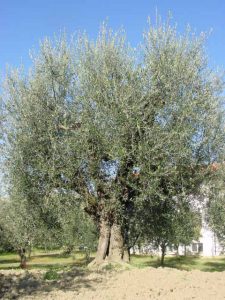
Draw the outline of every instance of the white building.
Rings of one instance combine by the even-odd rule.
[[[209,226],[207,222],[206,217],[204,211],[204,207],[201,213],[202,213],[202,226],[199,240],[197,241],[193,241],[191,245],[186,247],[186,250],[184,246],[179,246],[178,253],[180,255],[185,255],[185,250],[187,254],[193,254],[193,255],[197,254],[208,257],[217,256],[224,254],[225,249],[224,248],[219,242],[219,241],[216,235]]]
[[[224,250],[225,250],[220,244],[218,239],[216,235],[209,226],[207,220],[206,209],[207,209],[208,197],[207,199],[208,188],[204,186],[202,188],[205,195],[203,198],[197,199],[194,197],[191,198],[192,205],[195,210],[198,209],[202,216],[202,226],[200,234],[200,237],[198,241],[193,241],[190,246],[184,247],[185,246],[180,246],[177,252],[181,255],[185,255],[186,250],[186,254],[193,255],[197,254],[199,255],[208,257],[217,256],[224,254]]]
[[[203,225],[201,229],[201,235],[198,241],[194,241],[188,246],[182,246],[184,245],[179,246],[178,250],[178,254],[181,255],[185,255],[185,253],[188,255],[200,255],[206,257],[218,256],[224,254],[224,249],[220,244],[215,234],[207,225]],[[173,253],[170,250],[169,254],[175,254]]]

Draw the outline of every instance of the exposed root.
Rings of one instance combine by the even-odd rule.
[[[98,262],[94,259],[88,266],[89,269],[94,270],[124,270],[131,269],[132,267],[131,265],[126,262],[122,260],[114,261],[106,259],[104,261]]]

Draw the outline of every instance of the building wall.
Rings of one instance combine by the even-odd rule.
[[[199,240],[202,244],[203,242],[203,250],[202,255],[205,256],[217,256],[222,254],[223,253],[223,249],[218,240],[218,239],[213,231],[208,227],[207,223],[203,223],[203,225],[201,231],[201,236]]]

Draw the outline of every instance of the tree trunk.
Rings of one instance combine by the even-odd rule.
[[[100,224],[100,232],[97,251],[95,259],[88,265],[90,266],[95,265],[99,265],[105,262],[116,262],[121,263],[130,261],[129,260],[129,255],[128,251],[126,247],[124,247],[124,240],[121,229],[121,226],[115,223],[114,222],[111,226],[107,220],[103,219],[101,219]]]
[[[28,242],[28,248],[27,246],[28,250],[27,248],[28,254],[28,259],[32,258],[31,257],[32,248],[32,244],[29,240]]]
[[[111,229],[109,224],[106,220],[102,218],[100,221],[100,234],[99,238],[97,251],[96,256],[94,262],[96,264],[101,264],[105,259],[106,258],[109,247],[110,237],[110,233]]]
[[[164,264],[164,260],[166,252],[166,245],[165,244],[161,244],[161,257],[160,264],[163,268]]]
[[[23,270],[24,269],[28,266],[26,264],[27,260],[26,256],[26,252],[25,248],[20,248],[18,252],[20,257],[20,266]]]
[[[70,255],[74,249],[74,245],[68,245],[63,253],[65,255]]]
[[[123,261],[129,263],[130,261],[130,249],[128,247],[124,247],[123,256]]]
[[[138,254],[142,254],[142,250],[141,245],[142,244],[138,243]]]
[[[123,257],[124,247],[124,240],[121,231],[121,227],[117,224],[113,224],[111,227],[110,241],[108,259],[109,261],[118,262],[122,261]]]

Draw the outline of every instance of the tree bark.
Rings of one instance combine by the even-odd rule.
[[[28,259],[32,258],[31,257],[32,248],[32,244],[30,240],[28,240],[27,253],[28,251]]]
[[[26,262],[27,263],[26,251],[25,248],[20,248],[18,252],[18,253],[20,257],[20,267],[23,269],[25,269],[27,266]]]
[[[163,242],[163,244],[161,244],[161,257],[160,264],[163,268],[164,264],[164,260],[166,252],[166,246]]]
[[[74,249],[74,245],[68,245],[63,253],[65,255],[70,255]]]
[[[122,258],[124,262],[129,263],[130,261],[130,249],[128,247],[124,247],[123,256],[123,258]]]
[[[105,259],[106,258],[109,247],[110,237],[110,233],[111,229],[109,224],[108,221],[102,218],[101,217],[100,224],[100,234],[99,238],[97,251],[96,256],[94,262],[97,264],[101,264]]]
[[[111,227],[110,241],[108,259],[109,261],[118,262],[122,261],[123,257],[123,252],[124,240],[121,231],[121,227],[118,225],[117,224],[113,224]]]
[[[97,251],[95,259],[89,264],[90,266],[95,265],[100,265],[105,262],[116,262],[118,263],[129,262],[129,254],[127,249],[124,245],[124,238],[122,234],[121,227],[121,226],[115,223],[111,224],[106,220],[101,218],[100,223],[100,232]]]

